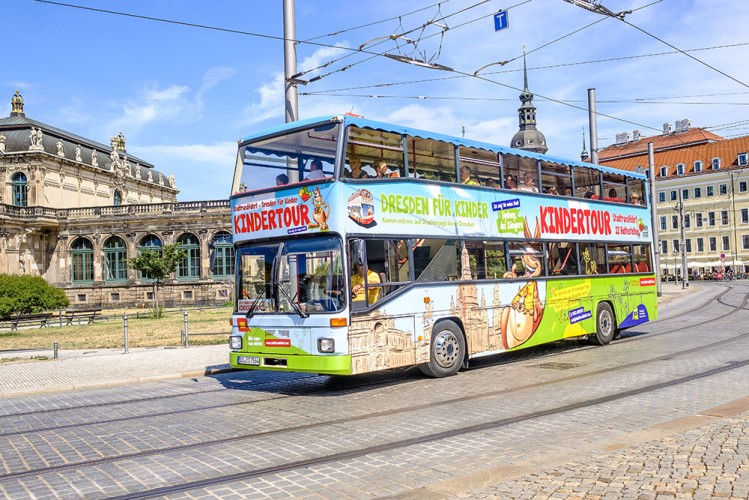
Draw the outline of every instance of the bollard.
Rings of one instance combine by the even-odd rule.
[[[124,329],[124,354],[128,354],[129,350],[128,345],[128,322],[127,313],[123,313]]]
[[[59,345],[58,347],[58,342],[54,342],[53,345],[53,359],[58,359],[58,351]]]
[[[188,328],[188,312],[184,310],[183,314],[184,318],[184,347],[187,348],[189,347]]]

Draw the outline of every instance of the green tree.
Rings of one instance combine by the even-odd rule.
[[[42,278],[38,276],[0,274],[0,319],[10,319],[12,315],[37,313],[68,306],[69,300],[63,291],[49,284]]]
[[[180,261],[186,259],[187,255],[186,251],[179,249],[179,245],[174,244],[152,249],[145,249],[136,257],[129,260],[129,264],[131,268],[141,272],[144,278],[150,279],[154,279],[154,316],[158,318],[160,316],[159,303],[159,288],[165,277],[175,272]]]

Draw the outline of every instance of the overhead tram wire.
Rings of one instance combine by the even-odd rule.
[[[316,81],[339,72],[346,71],[352,67],[368,61],[378,56],[385,56],[391,49],[378,53],[374,53],[361,50],[367,43],[359,46],[358,51],[373,54],[372,57],[366,58],[333,71],[315,77],[304,83]],[[329,66],[333,64],[356,54],[356,50],[339,58],[324,63],[317,67],[313,68],[298,73],[293,77],[298,78],[312,72]],[[446,19],[481,5],[491,0],[481,0],[481,1],[453,13],[441,17],[441,19]],[[435,23],[425,23],[417,27],[398,34],[398,37],[403,37],[427,26]],[[449,29],[454,30],[492,15],[483,15],[461,24],[457,25]],[[395,34],[378,41],[369,47],[374,47],[395,39]],[[440,32],[420,38],[420,41],[444,34],[445,30],[440,31]],[[520,3],[507,8],[513,8],[533,0],[525,0]]]
[[[681,53],[701,64],[718,73],[743,86],[749,89],[749,84],[745,83],[715,67],[674,46],[668,42],[629,22],[624,19],[620,19],[620,21],[628,25],[649,36]]]
[[[329,92],[336,92],[393,86],[427,83],[437,81],[468,78],[460,74],[454,76],[414,80],[399,82],[386,82],[368,85],[315,91],[307,93],[309,95],[320,95]],[[620,61],[621,60],[633,59],[678,54],[680,51],[673,51],[620,57],[585,61],[581,61],[551,65],[529,67],[527,70],[532,71],[562,67]],[[689,49],[684,50],[687,52],[710,50],[739,47],[749,45],[749,42],[742,43],[708,47]],[[706,97],[729,95],[741,95],[749,92],[734,92],[728,93],[707,94],[691,96],[682,96],[674,98]],[[486,75],[493,75],[514,73],[521,72],[523,69],[506,69],[504,70],[492,71],[484,73]],[[672,97],[663,97],[665,99]]]
[[[417,9],[401,15],[392,17],[345,29],[340,30],[324,35],[320,35],[310,38],[305,39],[305,41],[311,41],[323,38],[335,36],[351,31],[357,30],[362,28],[384,23],[385,22],[396,20],[440,5],[448,2],[451,0],[443,0],[439,2],[419,9]]]

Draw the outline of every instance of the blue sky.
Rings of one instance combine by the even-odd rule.
[[[633,10],[623,21],[594,14],[561,0],[446,0],[437,6],[435,0],[362,2],[347,0],[296,0],[296,38],[326,45],[299,44],[298,70],[313,70],[301,78],[323,77],[300,88],[299,115],[304,118],[351,111],[371,118],[459,136],[464,126],[466,137],[507,145],[518,128],[518,96],[523,87],[522,54],[526,46],[530,90],[534,93],[539,129],[546,135],[550,155],[578,158],[588,125],[587,89],[596,88],[600,148],[613,143],[616,133],[640,130],[644,136],[658,134],[665,124],[688,118],[693,126],[706,127],[725,137],[749,134],[746,105],[749,101],[749,33],[749,2],[730,0],[602,0],[610,11]],[[283,42],[277,39],[185,26],[27,0],[3,0],[3,37],[6,42],[0,74],[0,114],[7,117],[14,90],[22,91],[27,116],[106,144],[121,130],[126,135],[128,152],[155,164],[163,173],[175,173],[180,201],[226,199],[230,188],[237,139],[283,122]],[[128,0],[62,0],[69,4],[277,37],[283,36],[282,1]],[[402,54],[429,60],[453,68],[455,72],[423,68],[352,50],[364,45],[367,52]],[[510,28],[495,33],[492,13],[507,8]],[[416,46],[381,39],[407,31]],[[510,62],[485,68],[477,78],[470,76],[481,67],[500,60]],[[664,41],[696,58],[677,52]]]

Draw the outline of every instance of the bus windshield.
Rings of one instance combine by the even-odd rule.
[[[310,313],[341,311],[345,303],[343,292],[344,286],[341,257],[341,246],[340,239],[336,237],[321,237],[315,238],[246,246],[238,249],[239,290],[238,311],[250,316],[266,313],[285,313],[305,316]]]
[[[272,136],[268,139],[253,141],[251,145],[241,145],[239,149],[232,194],[254,191],[283,185],[328,178],[334,176],[334,162],[340,127],[337,123],[328,123],[278,136]]]

